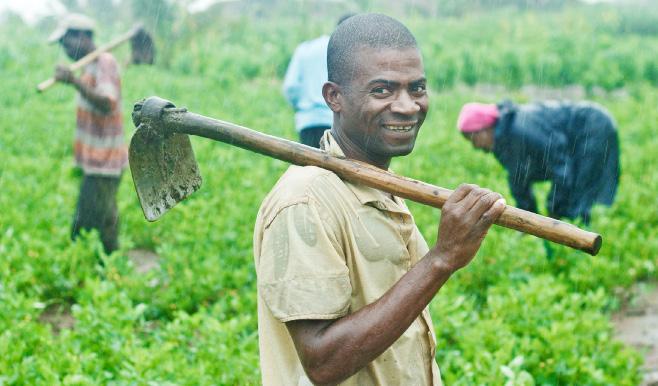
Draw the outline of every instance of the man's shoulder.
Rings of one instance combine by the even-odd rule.
[[[328,188],[339,189],[345,186],[343,181],[334,173],[328,170],[319,167],[311,166],[301,166],[291,165],[287,170],[280,178],[270,193],[270,195],[282,196],[288,198],[297,198],[302,199],[306,197],[313,196],[319,191],[324,191]]]
[[[116,71],[118,68],[118,63],[114,56],[111,53],[107,52],[102,52],[98,57],[97,62],[99,67],[105,69],[111,69]]]
[[[259,213],[267,219],[275,217],[279,212],[288,207],[299,204],[318,205],[330,207],[335,203],[348,197],[352,193],[342,180],[334,173],[328,170],[313,166],[298,166],[292,165],[280,178],[262,203]]]

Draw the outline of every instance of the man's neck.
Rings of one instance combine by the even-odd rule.
[[[374,166],[384,170],[388,170],[392,158],[380,159],[373,159],[366,154],[361,147],[353,143],[350,139],[345,136],[341,130],[337,130],[332,126],[331,133],[334,138],[347,158],[357,160]]]

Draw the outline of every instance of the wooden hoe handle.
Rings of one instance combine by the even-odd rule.
[[[68,66],[71,71],[77,70],[83,67],[97,59],[99,55],[105,52],[110,51],[131,38],[143,27],[140,25],[136,25],[131,30],[100,47],[86,55],[77,61]],[[42,92],[54,85],[57,82],[53,76],[37,85],[37,91]]]
[[[141,116],[137,106],[132,118],[137,126],[143,120],[148,120],[153,129],[165,135],[175,132],[199,136],[216,140],[298,165],[306,166],[311,165],[330,170],[345,180],[366,185],[392,194],[407,199],[438,208],[441,208],[453,191],[417,180],[396,175],[359,161],[332,156],[320,150],[291,141],[268,135],[228,122],[218,120],[189,112],[183,108],[174,108],[172,103],[167,102],[169,107],[162,108],[152,117]],[[601,247],[602,240],[601,235],[578,228],[571,224],[543,216],[507,205],[496,224],[596,255]],[[159,98],[148,98],[145,103],[155,100],[164,101]]]

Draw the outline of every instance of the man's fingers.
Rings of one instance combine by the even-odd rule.
[[[446,204],[451,204],[454,213],[458,216],[465,216],[466,222],[474,225],[479,228],[480,223],[486,227],[490,226],[500,215],[504,209],[505,205],[505,201],[500,194],[472,184],[461,184],[453,193]]]
[[[498,198],[490,205],[487,208],[480,216],[476,226],[480,232],[484,232],[498,219],[505,209],[506,205],[506,200],[498,195],[501,198]]]
[[[477,189],[479,186],[472,184],[462,184],[457,187],[450,196],[445,204],[451,203],[453,204],[459,202],[465,198],[473,189]]]
[[[60,66],[58,65],[55,70],[55,79],[58,80],[62,80],[64,79],[66,74],[64,69]]]
[[[61,65],[57,65],[55,69],[55,78],[61,80],[67,80],[72,78],[73,74],[73,73],[68,67]]]
[[[473,184],[462,184],[456,192],[460,193],[451,198],[454,204],[459,206],[462,210],[467,211],[475,204],[481,196],[485,194],[488,190]]]
[[[491,191],[487,191],[487,193],[480,197],[478,201],[473,205],[473,212],[479,217],[493,206],[498,200],[503,199],[502,195],[496,192]]]
[[[469,211],[474,210],[478,211],[477,216],[478,218],[485,210],[479,210],[477,206],[482,204],[483,200],[486,202],[492,201],[489,203],[492,204],[495,200],[491,201],[491,200],[487,198],[493,194],[498,194],[484,188],[473,189],[462,201],[461,204],[463,205],[464,209]]]
[[[499,199],[503,197],[499,194],[482,188],[479,196],[475,195],[472,197],[468,197],[462,200],[463,205],[472,205],[464,211],[464,215],[470,224],[476,224],[487,210]]]

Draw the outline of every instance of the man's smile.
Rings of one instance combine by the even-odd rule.
[[[414,122],[412,123],[388,124],[384,124],[383,127],[388,130],[398,132],[409,132],[416,128],[418,122]]]

